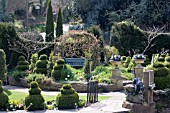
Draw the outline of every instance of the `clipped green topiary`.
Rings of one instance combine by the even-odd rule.
[[[169,56],[165,58],[165,61],[170,63],[170,56]]]
[[[0,109],[6,110],[6,105],[8,104],[8,100],[9,100],[8,96],[4,91],[3,93],[2,81],[0,79]]]
[[[121,59],[122,61],[126,61],[126,56],[122,56]]]
[[[25,71],[29,69],[29,62],[27,61],[26,60],[24,56],[20,56],[18,60],[18,62],[16,68],[17,71]]]
[[[66,65],[65,64],[64,60],[60,59],[59,59],[53,68],[52,72],[52,76],[55,80],[59,81],[57,80],[65,80],[67,77],[67,80],[72,79],[74,76],[74,74],[73,74],[70,66]]]
[[[154,77],[154,81],[156,85],[155,89],[157,90],[161,90],[165,89],[170,88],[170,75],[163,77]]]
[[[27,109],[31,111],[36,110],[43,110],[45,106],[45,102],[44,104],[45,101],[42,95],[41,94],[41,89],[39,87],[38,83],[34,81],[30,83],[29,96],[28,95],[25,99],[25,106],[29,108]]]
[[[37,73],[45,74],[46,76],[47,72],[47,63],[48,65],[47,55],[42,55],[38,58],[40,59],[36,62],[36,67],[34,68],[34,72]]]
[[[48,0],[47,14],[46,17],[47,15],[46,26],[46,35],[47,33],[46,37],[46,41],[49,42],[53,41],[54,39],[54,21],[53,17],[54,19],[53,15],[51,3],[51,0]]]
[[[6,76],[6,57],[5,53],[1,48],[0,51],[0,80],[5,80]]]
[[[63,86],[60,90],[61,92],[57,95],[56,99],[56,103],[59,109],[71,109],[75,108],[79,101],[79,97],[77,91],[76,93],[70,84],[66,84],[64,85]]]
[[[165,67],[161,67],[159,68],[154,68],[154,76],[157,77],[163,77],[168,76],[169,72],[169,69]]]
[[[166,66],[161,62],[155,62],[153,65],[154,68],[158,68],[161,67],[159,68],[164,67]]]
[[[159,57],[158,60],[160,62],[164,62],[165,61],[165,57]]]
[[[31,65],[30,63],[29,68],[32,72],[34,70],[36,62],[37,62],[38,58],[38,53],[34,53],[36,54],[32,54],[31,59]]]

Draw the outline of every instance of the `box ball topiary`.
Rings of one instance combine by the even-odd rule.
[[[79,101],[79,97],[77,92],[75,92],[73,88],[72,89],[71,85],[67,85],[69,84],[65,85],[61,88],[60,92],[61,91],[57,96],[56,99],[56,103],[59,109],[71,109],[75,108]]]
[[[122,61],[126,61],[126,56],[122,56],[121,59]]]
[[[24,56],[20,56],[18,60],[21,61],[25,61],[25,57]]]
[[[166,54],[161,54],[160,56],[165,58],[166,56]]]
[[[0,79],[0,109],[6,109],[6,105],[8,104],[8,100],[9,100],[8,96],[4,91],[3,93],[2,81]]]
[[[31,111],[34,110],[41,110],[45,108],[45,102],[44,104],[45,101],[42,95],[41,94],[41,89],[39,87],[38,83],[34,81],[30,83],[29,96],[28,95],[25,99],[25,106],[29,108],[27,109]]]

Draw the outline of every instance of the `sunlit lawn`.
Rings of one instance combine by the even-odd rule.
[[[5,90],[5,91],[8,95],[10,100],[18,100],[19,101],[25,98],[28,94],[28,93],[21,92],[12,90]],[[43,95],[46,101],[56,100],[54,99],[56,99],[56,95]],[[99,96],[98,99],[99,101],[104,100],[105,100],[111,97],[112,96]],[[79,96],[80,98],[81,99],[86,100],[87,97],[85,96],[81,96],[83,95]]]

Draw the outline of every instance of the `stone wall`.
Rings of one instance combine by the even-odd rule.
[[[114,91],[123,90],[123,88],[118,86],[114,84],[109,84],[99,83],[98,90],[100,92],[107,92]],[[49,84],[40,84],[40,88],[43,90],[59,91],[63,84],[61,83],[51,83]],[[20,78],[19,81],[16,81],[12,78],[14,77],[8,76],[8,79],[9,85],[24,87],[29,88],[29,85],[25,79]],[[69,82],[72,86],[77,92],[87,92],[87,82]]]

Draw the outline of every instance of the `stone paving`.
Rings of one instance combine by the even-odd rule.
[[[112,92],[108,93],[99,93],[99,96],[110,96],[112,97],[105,100],[92,104],[87,107],[77,109],[65,110],[45,110],[30,112],[28,113],[127,113],[131,110],[123,108],[122,109],[122,104],[125,99],[125,94],[121,92]],[[24,92],[28,92],[28,89],[27,88],[23,88],[14,86],[4,86],[5,89],[7,89],[19,91]],[[53,91],[42,91],[42,94],[55,95],[59,92]],[[7,112],[10,113],[23,113],[27,111],[16,111],[14,112]],[[86,93],[79,93],[79,95],[86,95]],[[8,113],[6,112],[0,112],[1,113]]]

